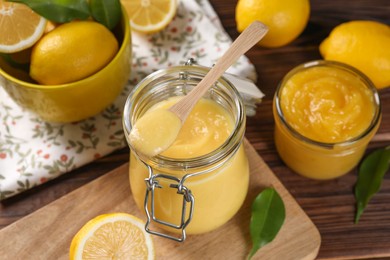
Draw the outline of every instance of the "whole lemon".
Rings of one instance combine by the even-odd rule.
[[[76,21],[60,25],[42,37],[33,48],[31,56],[30,72],[30,76],[40,84],[49,85],[63,84],[73,82],[88,77],[101,69],[112,60],[118,50],[118,43],[114,35],[106,27],[99,23],[92,21]]]
[[[390,86],[390,28],[388,25],[373,21],[366,21],[352,21],[340,24],[333,29],[330,34],[320,45],[320,52],[324,59],[329,60],[333,60],[346,63],[358,69],[368,76],[378,89]]]
[[[255,20],[261,21],[269,27],[269,31],[259,43],[260,46],[269,47],[278,47],[286,45],[298,37],[307,25],[310,13],[310,4],[309,0],[294,0],[293,2],[289,0],[239,0],[236,7],[236,17],[237,29],[240,33]]]

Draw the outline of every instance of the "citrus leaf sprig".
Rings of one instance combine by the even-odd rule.
[[[91,13],[91,15],[95,20],[104,25],[111,30],[112,29],[113,29],[120,20],[121,16],[121,5],[119,0],[90,0],[89,2]]]
[[[262,247],[271,242],[275,238],[283,224],[285,219],[285,208],[284,203],[280,196],[275,189],[271,188],[266,188],[256,197],[252,205],[252,214],[250,222],[250,233],[252,241],[252,248],[249,254],[248,259],[249,259]]]
[[[357,203],[357,209],[355,217],[355,223],[359,223],[358,222],[365,208],[369,202],[372,197],[380,190],[381,184],[385,174],[389,170],[390,164],[390,146],[377,150],[369,154],[362,162],[360,166],[358,174],[358,179],[355,188],[355,196]]]
[[[98,22],[104,25],[110,30],[114,28],[120,19],[121,15],[121,6],[119,0],[93,0],[89,1],[85,0],[7,0],[10,2],[21,3],[27,5],[34,11],[43,17],[51,21],[58,23],[64,23],[76,20],[85,20],[91,17]]]

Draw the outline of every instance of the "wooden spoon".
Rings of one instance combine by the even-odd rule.
[[[196,103],[230,66],[242,55],[248,51],[248,50],[262,39],[268,31],[268,29],[263,23],[256,21],[251,24],[239,35],[226,52],[217,62],[195,88],[191,91],[183,98],[179,102],[172,106],[169,110],[178,116],[183,124],[184,122]]]
[[[178,102],[167,110],[160,110],[147,113],[136,122],[129,135],[130,146],[137,152],[152,157],[166,150],[175,140],[184,122],[195,105],[199,100],[218,79],[238,58],[249,50],[253,46],[261,40],[269,29],[261,22],[255,21],[244,30],[237,38],[226,52],[209,71],[196,87],[192,89],[189,93]]]

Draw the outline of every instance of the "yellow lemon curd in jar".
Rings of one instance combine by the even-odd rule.
[[[367,144],[375,133],[379,123],[371,130],[377,111],[377,105],[373,90],[357,75],[345,69],[334,66],[318,66],[300,70],[283,82],[277,95],[279,108],[274,107],[275,120],[276,124],[275,131],[275,143],[281,157],[291,169],[304,176],[316,179],[328,179],[340,176],[351,170],[360,160],[365,150]]]
[[[246,196],[249,182],[249,164],[242,144],[237,152],[216,169],[212,169],[215,165],[204,166],[203,170],[210,171],[187,179],[184,184],[192,193],[195,199],[193,217],[186,229],[187,233],[194,234],[210,231],[226,223],[240,208]],[[214,101],[202,98],[196,105],[183,125],[174,143],[160,155],[172,159],[193,159],[207,154],[221,147],[229,138],[235,127],[233,119],[223,107]],[[170,181],[165,179],[159,179],[159,183],[163,188],[155,188],[155,212],[156,218],[179,226],[182,213],[183,196],[177,193],[177,189],[169,188]],[[129,173],[131,189],[137,205],[143,212],[146,188],[145,180],[148,176],[148,171],[142,162],[131,151],[130,160],[130,169]],[[164,101],[158,103],[148,110],[145,115],[170,107],[180,99],[179,97],[172,97]],[[170,171],[162,167],[154,170],[154,174],[159,173],[169,174],[179,178],[186,174],[185,170],[177,171]],[[170,231],[178,232],[169,228]]]

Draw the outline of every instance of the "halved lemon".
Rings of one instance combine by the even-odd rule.
[[[129,16],[131,27],[135,30],[141,32],[148,33],[152,33],[157,32],[163,29],[171,22],[174,17],[176,13],[177,7],[177,0],[121,0],[122,5],[124,6]]]
[[[74,237],[71,243],[69,255],[71,259],[131,259],[154,259],[154,249],[151,235],[145,231],[143,221],[132,215],[125,213],[110,213],[98,216],[87,222],[78,232]]]
[[[27,6],[23,4],[6,2],[2,0],[0,0],[0,52],[5,53],[14,53],[28,48],[38,41],[44,32],[46,26],[47,20],[34,12],[34,11]]]

